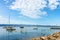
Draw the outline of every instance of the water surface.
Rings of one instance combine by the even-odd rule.
[[[60,32],[60,30],[51,30],[50,27],[26,27],[22,28],[18,27],[13,27],[17,30],[9,31],[5,29],[7,28],[1,27],[0,28],[0,40],[30,40],[35,37],[46,36],[47,36],[56,32]],[[38,29],[33,29],[36,28]]]

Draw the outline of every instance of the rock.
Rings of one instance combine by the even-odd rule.
[[[42,37],[41,38],[45,40],[46,40],[50,39],[46,36]]]
[[[58,40],[60,40],[60,38],[55,39]]]
[[[42,40],[42,38],[40,37],[36,38],[31,39],[33,40]]]
[[[57,38],[53,36],[49,36],[49,37],[51,40],[55,40]]]
[[[53,34],[52,34],[48,36],[38,37],[39,38],[34,38],[31,40],[60,40],[60,32],[58,32]]]

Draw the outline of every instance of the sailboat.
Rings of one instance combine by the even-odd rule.
[[[49,28],[52,29],[59,29],[60,31],[60,28]]]
[[[17,30],[13,27],[15,26],[10,26],[10,16],[11,16],[9,12],[9,16],[8,20],[9,18],[8,24],[9,22],[9,26],[8,26],[3,27],[7,29],[5,30]]]
[[[36,27],[34,27],[33,30],[38,30],[38,28]]]

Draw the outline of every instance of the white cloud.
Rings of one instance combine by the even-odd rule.
[[[26,21],[20,20],[18,20],[10,19],[10,24],[34,24],[34,23]],[[9,18],[5,18],[5,17],[0,15],[0,24],[9,24]]]
[[[32,18],[39,18],[43,15],[46,15],[48,13],[44,11],[40,11],[43,9],[48,6],[46,6],[47,2],[44,0],[14,0],[16,1],[11,4],[13,5],[10,5],[10,9],[17,10],[18,8],[20,12],[21,10],[20,14],[23,14],[21,15],[26,16]]]
[[[59,4],[59,1],[58,3],[59,0],[49,0],[49,5],[48,3],[49,8],[53,10],[56,9]]]
[[[26,16],[31,18],[41,18],[42,16],[45,16],[47,13],[46,11],[41,11],[41,10],[44,10],[45,7],[51,8],[50,9],[54,10],[54,9],[56,9],[59,4],[58,0],[48,0],[49,3],[47,3],[47,1],[46,0],[15,0],[14,2],[12,2],[12,5],[9,6],[10,9],[12,9],[12,10],[17,10],[17,11],[20,11],[20,14],[22,14],[23,16]],[[47,5],[48,4],[48,5]]]
[[[4,16],[0,15],[0,24],[9,24],[9,18],[5,18]],[[16,23],[15,20],[10,19],[11,23],[10,21],[11,24]]]
[[[6,3],[10,2],[7,0],[6,0],[2,0]]]
[[[4,24],[3,23],[5,24],[8,23],[8,19],[3,17],[3,16],[0,15],[0,24]]]

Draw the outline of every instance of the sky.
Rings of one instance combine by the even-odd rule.
[[[60,25],[60,0],[0,0],[0,24],[9,24],[9,14],[10,16],[10,24],[31,24],[34,25],[32,24],[37,25]]]

